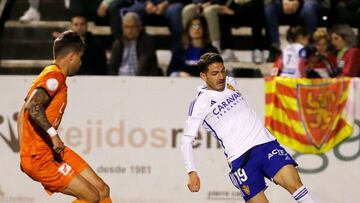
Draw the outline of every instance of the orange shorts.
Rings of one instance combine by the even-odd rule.
[[[69,148],[66,146],[62,154],[62,162],[60,163],[54,161],[54,157],[52,151],[48,151],[44,153],[31,156],[21,156],[21,167],[24,172],[34,180],[39,182],[42,184],[46,191],[50,192],[50,194],[56,192],[63,192],[68,186],[72,179],[84,170],[88,165],[80,156]]]

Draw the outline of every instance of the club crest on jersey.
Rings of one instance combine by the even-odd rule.
[[[234,87],[231,85],[227,83],[227,88],[233,91],[236,91]]]
[[[319,149],[328,141],[330,136],[332,132],[333,127],[337,121],[336,117],[340,114],[342,109],[341,104],[340,98],[344,88],[342,83],[325,83],[327,84],[309,85],[297,85],[297,94],[299,109],[300,116],[308,139],[312,145]]]
[[[241,187],[243,192],[247,195],[250,195],[250,190],[249,186],[248,186],[244,184],[245,185],[241,185],[243,186]]]

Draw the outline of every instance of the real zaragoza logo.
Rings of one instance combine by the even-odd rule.
[[[355,87],[351,78],[315,79],[293,78],[286,78],[276,77],[266,79],[266,115],[265,120],[266,126],[278,140],[282,144],[302,153],[324,153],[328,151],[352,134],[354,122],[355,94]]]
[[[339,121],[339,117],[343,110],[345,105],[342,105],[340,98],[343,91],[343,83],[325,83],[327,84],[315,85],[307,85],[299,84],[297,87],[297,96],[300,116],[307,136],[312,145],[319,149],[321,148],[323,144],[327,142],[333,133],[334,128]]]

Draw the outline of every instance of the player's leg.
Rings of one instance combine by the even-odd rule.
[[[83,200],[87,202],[99,202],[100,198],[100,195],[96,188],[84,178],[70,165],[66,161],[59,163],[55,162],[52,152],[50,150],[44,153],[33,156],[25,157],[21,157],[21,165],[24,172],[28,175],[34,180],[40,182],[48,193],[53,193],[57,192],[73,196],[79,199]],[[68,149],[65,149],[65,154],[68,154]]]
[[[100,196],[98,191],[95,187],[79,174],[73,178],[67,187],[62,193],[65,194],[70,195],[75,197],[83,202],[94,203],[98,203],[100,200]]]
[[[301,181],[296,169],[294,166],[289,164],[282,167],[276,174],[273,179],[274,179],[275,182],[287,190],[288,190],[288,192],[292,194],[293,193],[299,188],[303,185]]]
[[[257,161],[257,165],[261,166],[262,170],[266,177],[270,179],[284,188],[290,192],[293,196],[296,201],[300,203],[314,203],[310,196],[307,190],[303,185],[301,181],[298,173],[295,167],[297,164],[293,159],[281,145],[274,139],[273,141],[259,145],[256,147],[254,147],[251,153],[261,155]]]
[[[264,191],[262,191],[260,192],[250,199],[251,200],[246,201],[246,203],[269,203],[269,202],[265,195]]]
[[[256,163],[256,154],[249,153],[248,151],[237,159],[232,162],[231,165],[232,170],[229,175],[230,179],[235,187],[239,189],[242,195],[244,200],[248,203],[268,203],[267,199],[264,192],[266,188],[266,184],[265,182],[264,175],[261,170]]]
[[[89,182],[96,188],[100,195],[101,203],[104,203],[111,202],[110,197],[110,189],[108,185],[100,178],[90,166],[89,166],[83,170],[80,174],[83,177]]]
[[[70,149],[70,148],[66,147],[63,154],[63,160],[70,164],[74,170],[78,172],[81,176],[83,178],[93,186],[98,192],[100,197],[101,203],[110,203],[111,201],[110,197],[109,196],[110,191],[109,187],[93,170],[78,154]]]
[[[294,166],[289,164],[282,167],[276,174],[273,179],[278,184],[284,188],[289,191],[297,202],[302,203],[312,203],[314,202],[311,197],[307,189],[303,185],[301,181],[300,177],[295,167]]]

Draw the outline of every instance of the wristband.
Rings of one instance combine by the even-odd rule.
[[[46,132],[52,137],[58,134],[54,127],[50,127]]]

